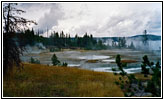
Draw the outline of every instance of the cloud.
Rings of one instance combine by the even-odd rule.
[[[23,10],[27,12],[25,13],[23,13],[22,16],[29,19],[34,20],[37,22],[38,22],[38,21],[45,13],[49,12],[51,6],[50,5],[52,4],[48,4],[44,3],[46,4],[42,3],[18,3],[18,8],[19,8]]]
[[[44,31],[47,29],[51,29],[53,26],[57,26],[58,25],[58,21],[63,19],[64,14],[60,8],[60,5],[58,4],[54,4],[48,9],[50,9],[49,12],[47,12],[40,18],[38,22],[38,26],[34,27],[37,28],[38,28]]]
[[[86,33],[93,34],[93,36],[100,37],[124,36],[131,36],[139,34],[143,34],[143,30],[147,29],[148,33],[152,34],[161,35],[161,3],[114,3],[108,2],[110,3],[48,3],[23,5],[20,7],[24,8],[29,7],[29,14],[26,16],[30,16],[36,13],[35,17],[32,18],[36,18],[38,22],[38,26],[34,27],[36,29],[38,28],[44,30],[48,27],[49,31],[49,33],[53,31],[57,31],[61,32],[62,30],[66,33],[68,33],[72,35],[70,36],[75,36],[75,34],[82,36]],[[46,34],[43,35],[46,36]]]

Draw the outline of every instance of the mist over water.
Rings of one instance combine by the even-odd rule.
[[[36,44],[32,47],[28,45],[27,47],[26,45],[26,52],[24,52],[24,56],[21,57],[22,61],[27,62],[29,62],[31,57],[32,57],[39,60],[41,64],[45,64],[51,66],[52,64],[51,58],[54,53],[55,53],[58,58],[61,62],[66,62],[68,65],[68,67],[75,67],[97,71],[108,72],[113,72],[112,70],[113,66],[115,68],[117,68],[117,66],[115,62],[115,56],[118,54],[120,54],[122,58],[122,60],[133,60],[137,62],[132,63],[128,63],[128,65],[124,70],[128,73],[136,73],[141,72],[141,68],[142,58],[144,55],[148,55],[149,59],[154,62],[156,63],[157,61],[161,62],[161,40],[148,40],[146,44],[143,43],[142,38],[125,38],[126,40],[126,48],[114,48],[112,47],[112,43],[113,39],[110,38],[106,39],[98,38],[101,39],[106,46],[110,47],[109,49],[105,50],[91,50],[87,51],[87,50],[82,52],[77,50],[70,50],[54,52],[50,52],[43,44],[39,43]],[[128,48],[131,44],[132,42],[135,48],[134,49],[130,49]]]
[[[134,39],[130,39],[126,38],[126,45],[129,46],[130,46],[132,42],[133,44],[135,48],[135,49],[142,50],[146,50],[150,51],[155,50],[161,50],[161,40],[148,40],[146,44],[143,43],[142,39],[136,39],[138,40]],[[113,39],[108,39],[104,41],[104,44],[110,46],[112,46],[112,43]]]
[[[127,45],[130,45],[132,41],[136,49],[146,50],[150,51],[151,50],[161,50],[161,41],[159,40],[156,41],[148,40],[146,45],[141,41],[127,40]]]

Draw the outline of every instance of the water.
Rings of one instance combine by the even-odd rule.
[[[130,74],[132,73],[136,73],[141,72],[141,68],[139,67],[137,68],[132,68],[124,69],[124,71]],[[92,70],[96,71],[107,72],[113,72],[112,69],[112,67],[107,67],[103,68],[95,68]],[[119,73],[121,71],[116,71],[116,73]],[[115,68],[115,67],[114,66],[114,68]]]
[[[80,59],[93,60],[97,60],[110,58],[110,56],[98,55],[85,55],[87,56],[83,56],[77,57]]]
[[[69,64],[66,66],[73,67],[80,67],[80,64]]]
[[[105,59],[107,60],[102,60],[102,62],[107,62],[107,63],[111,62],[115,62],[115,59]]]
[[[145,54],[149,56],[150,61],[157,61],[161,60],[161,59],[160,55],[158,55],[152,52],[146,52],[138,51],[127,49],[113,49],[111,50],[107,50],[89,51],[83,51],[83,52],[76,50],[69,50],[58,52],[49,52],[49,50],[39,53],[34,53],[34,52],[26,54],[25,55],[21,57],[23,61],[28,62],[29,62],[30,58],[32,57],[37,59],[40,60],[41,64],[50,65],[52,65],[51,56],[55,53],[58,58],[61,62],[66,62],[68,63],[68,67],[76,67],[80,68],[85,69],[96,71],[105,72],[113,72],[112,69],[113,68],[117,68],[117,66],[115,62],[115,58],[117,54],[120,54],[122,59],[127,60],[134,60],[138,62],[132,63],[128,63],[128,66],[125,68],[123,69],[128,73],[136,73],[141,72],[141,68],[142,58]],[[93,61],[91,60],[95,60],[95,62],[90,62],[88,61]]]

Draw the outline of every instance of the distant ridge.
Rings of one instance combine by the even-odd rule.
[[[149,34],[147,36],[148,40],[153,40],[153,41],[157,40],[161,40],[161,36]],[[135,39],[144,37],[144,35],[137,35],[129,37],[130,38],[135,38]]]
[[[148,40],[157,41],[157,40],[161,40],[161,36],[149,34],[147,34],[147,36]],[[134,35],[136,36],[132,36],[126,37],[126,39],[130,39],[139,40],[145,36],[143,35]],[[95,39],[104,39],[102,40],[112,39],[116,40],[120,37],[95,37]]]

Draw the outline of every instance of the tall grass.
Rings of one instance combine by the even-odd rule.
[[[90,71],[81,69],[65,67],[49,66],[38,64],[31,64],[25,63],[24,65],[24,69],[20,71],[16,70],[16,68],[13,72],[13,75],[9,77],[4,77],[3,84],[3,96],[6,97],[118,97],[123,96],[123,93],[119,87],[113,82],[119,78],[111,73],[99,72]]]

